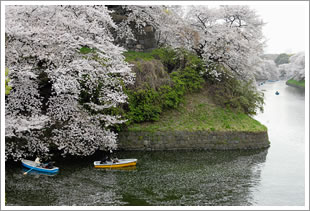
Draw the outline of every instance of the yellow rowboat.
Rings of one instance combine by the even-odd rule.
[[[119,168],[132,166],[136,166],[137,160],[138,159],[118,159],[118,161],[116,162],[108,161],[101,163],[101,161],[94,161],[94,167],[97,168]]]

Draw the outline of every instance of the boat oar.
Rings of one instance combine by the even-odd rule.
[[[25,175],[29,172],[35,168],[32,168],[26,172],[24,172],[24,176]]]

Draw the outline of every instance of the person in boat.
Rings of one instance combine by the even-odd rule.
[[[112,150],[110,150],[110,156],[111,156],[111,160],[113,163],[116,163],[119,162],[118,158],[116,156],[115,154],[113,155],[113,153]],[[112,156],[113,155],[113,156]]]
[[[115,163],[119,162],[118,158],[117,157],[113,157],[115,158],[112,158],[112,162]]]
[[[103,157],[100,161],[100,164],[103,164],[107,162],[108,160],[108,156]]]
[[[47,164],[46,168],[50,169],[54,168],[54,164],[53,166],[54,162],[53,161],[49,161]]]
[[[113,160],[111,158],[112,150],[108,150],[110,151],[104,151],[104,155],[103,155],[101,160],[100,161],[101,165],[102,164]]]
[[[40,167],[41,165],[40,158],[38,157],[36,157],[35,162],[34,160],[36,167]]]
[[[54,168],[54,164],[53,166],[54,162],[52,161],[48,161],[50,162],[45,162],[41,164],[42,167],[47,169],[51,169]]]

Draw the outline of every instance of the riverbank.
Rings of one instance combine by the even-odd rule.
[[[289,80],[286,82],[286,85],[294,87],[301,89],[305,89],[305,80],[300,81],[292,80],[293,79]]]
[[[190,149],[226,150],[231,149],[257,149],[269,147],[270,143],[268,139],[267,128],[256,120],[245,114],[231,111],[218,106],[213,102],[209,96],[207,87],[204,87],[200,92],[192,93],[185,96],[185,99],[178,109],[168,110],[162,113],[159,120],[154,122],[147,122],[130,125],[126,131],[119,132],[119,148],[133,150],[167,150]]]

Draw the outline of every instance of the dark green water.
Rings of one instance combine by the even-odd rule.
[[[83,159],[73,163],[68,160],[64,162],[57,162],[56,165],[60,167],[60,172],[54,176],[41,175],[34,172],[24,175],[20,164],[6,164],[5,188],[7,205],[26,206],[46,205],[57,206],[71,206],[75,205],[84,206],[181,206],[225,206],[280,205],[284,206],[289,205],[304,206],[304,181],[305,177],[304,166],[305,153],[304,144],[304,100],[303,93],[299,93],[286,88],[282,82],[265,85],[266,101],[265,113],[256,117],[268,127],[271,147],[265,150],[247,151],[170,151],[148,152],[118,152],[118,158],[138,158],[138,163],[135,169],[110,170],[94,169],[92,164],[94,159]],[[274,100],[274,88],[279,89],[281,98]],[[284,118],[279,112],[287,113]]]
[[[56,176],[50,176],[34,174],[24,175],[20,167],[7,168],[6,184],[7,204],[22,205],[90,205],[98,206],[105,205],[199,205],[251,205],[252,197],[251,188],[257,185],[260,179],[260,170],[256,167],[265,162],[267,150],[251,152],[210,152],[204,151],[148,152],[133,152],[119,153],[120,157],[133,157],[138,158],[139,162],[136,169],[124,170],[115,170],[93,169],[92,160],[84,160],[79,163],[58,163],[61,170]]]

